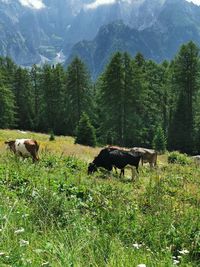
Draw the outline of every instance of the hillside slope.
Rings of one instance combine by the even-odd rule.
[[[47,135],[32,133],[23,133],[15,131],[0,131],[0,141],[1,145],[0,162],[0,229],[1,233],[0,248],[0,266],[8,266],[76,266],[125,266],[129,267],[144,264],[149,267],[173,266],[178,263],[180,267],[191,266],[200,266],[199,255],[200,247],[199,238],[200,198],[199,183],[200,168],[192,164],[184,166],[175,164],[167,165],[160,162],[157,169],[151,170],[147,167],[140,169],[139,180],[131,183],[127,174],[125,179],[121,180],[116,176],[102,171],[91,176],[86,175],[87,164],[77,156],[66,156],[63,152],[72,145],[72,139],[64,137],[57,138],[54,142],[47,142]],[[28,137],[34,137],[40,141],[41,146],[52,148],[41,151],[41,161],[37,164],[32,164],[30,159],[22,160],[5,150],[2,142],[10,138],[19,137],[24,134]],[[85,151],[90,151],[90,157],[97,152],[88,147]],[[80,149],[75,146],[75,151]],[[80,155],[78,150],[76,155]]]

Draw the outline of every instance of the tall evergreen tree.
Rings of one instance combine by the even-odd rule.
[[[28,70],[18,67],[18,68],[15,74],[14,87],[14,92],[16,101],[17,109],[18,127],[21,129],[28,129],[33,130],[34,128],[34,122],[33,101],[33,93],[30,74]]]
[[[194,113],[194,101],[196,96],[196,92],[198,87],[199,71],[199,49],[193,42],[189,42],[189,43],[182,46],[174,62],[173,67],[173,93],[178,95],[175,107],[174,108],[174,113],[170,124],[169,135],[169,148],[182,151],[182,152],[191,153],[194,151]]]
[[[126,145],[127,135],[127,125],[129,119],[130,121],[130,116],[132,108],[132,104],[131,99],[133,95],[132,90],[133,85],[132,80],[133,69],[132,68],[132,62],[130,57],[127,53],[123,54],[117,51],[113,56],[104,73],[103,72],[102,80],[100,88],[100,108],[102,115],[101,130],[104,134],[104,142],[108,142],[112,140],[112,142],[118,144],[122,145]]]
[[[65,77],[64,71],[62,66],[58,64],[58,65],[52,67],[47,65],[43,67],[42,77],[43,99],[44,107],[43,112],[44,114],[43,119],[43,123],[44,130],[48,131],[52,130],[54,132],[58,134],[62,134],[65,133],[63,127],[63,120],[64,122],[63,115],[62,117],[64,107],[63,106],[63,102],[64,80],[64,75]]]
[[[42,102],[42,97],[41,78],[41,68],[35,65],[33,65],[30,72],[32,85],[33,91],[33,108],[34,118],[33,122],[34,126],[33,126],[35,131],[40,130],[39,124],[40,126],[40,121],[42,113],[42,109],[44,105]]]
[[[0,84],[0,128],[11,128],[15,126],[16,120],[15,106],[14,95],[10,88]]]
[[[92,91],[92,86],[88,71],[84,63],[77,57],[76,56],[67,69],[67,77],[66,86],[67,90],[68,112],[68,134],[74,135],[76,127],[80,119],[82,113],[85,112],[91,117],[92,117],[93,110]]]

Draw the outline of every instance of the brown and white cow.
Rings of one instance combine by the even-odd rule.
[[[141,153],[142,157],[141,158],[141,164],[143,165],[145,163],[149,163],[150,167],[153,167],[157,165],[157,152],[155,150],[151,149],[144,148],[138,147],[134,147],[130,149],[132,150],[131,151],[137,152]]]
[[[7,144],[10,150],[14,152],[17,155],[19,155],[25,158],[26,157],[30,157],[33,159],[33,163],[34,162],[39,160],[38,154],[39,146],[36,140],[30,139],[18,139],[10,141],[5,141],[5,144]]]

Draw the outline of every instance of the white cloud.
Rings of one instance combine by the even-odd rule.
[[[85,5],[85,8],[88,9],[94,9],[102,5],[108,5],[113,4],[117,1],[115,0],[95,0],[95,1],[89,4]]]
[[[45,6],[43,2],[43,0],[19,0],[20,3],[24,6],[26,6],[30,8],[39,9],[44,8]]]
[[[200,5],[200,0],[187,0],[185,1],[192,2],[197,5]]]

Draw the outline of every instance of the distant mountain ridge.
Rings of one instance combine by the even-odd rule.
[[[66,63],[66,66],[71,60],[76,55],[80,57],[86,62],[93,77],[95,78],[99,75],[110,58],[111,54],[118,50],[128,52],[134,56],[137,52],[141,52],[147,59],[152,59],[159,62],[173,58],[182,44],[192,40],[197,44],[200,45],[200,7],[181,0],[166,0],[160,9],[159,13],[156,14],[156,18],[152,19],[152,23],[149,27],[136,29],[130,27],[124,24],[123,21],[114,22],[110,24],[101,27],[96,37],[91,41],[82,41],[78,43],[72,48],[71,53]]]
[[[177,50],[180,44],[191,39],[200,44],[199,34],[200,28],[200,7],[197,6],[184,0],[117,0],[111,4],[95,6],[90,5],[95,0],[43,0],[44,8],[39,9],[29,8],[21,4],[19,0],[0,0],[0,55],[5,56],[9,56],[18,64],[25,66],[29,66],[35,63],[40,64],[47,62],[56,64],[58,62],[67,64],[76,53],[83,58],[88,64],[93,76],[96,77],[103,68],[111,53],[117,50],[126,50],[133,55],[139,50],[147,57],[160,61],[166,58],[171,58]]]

